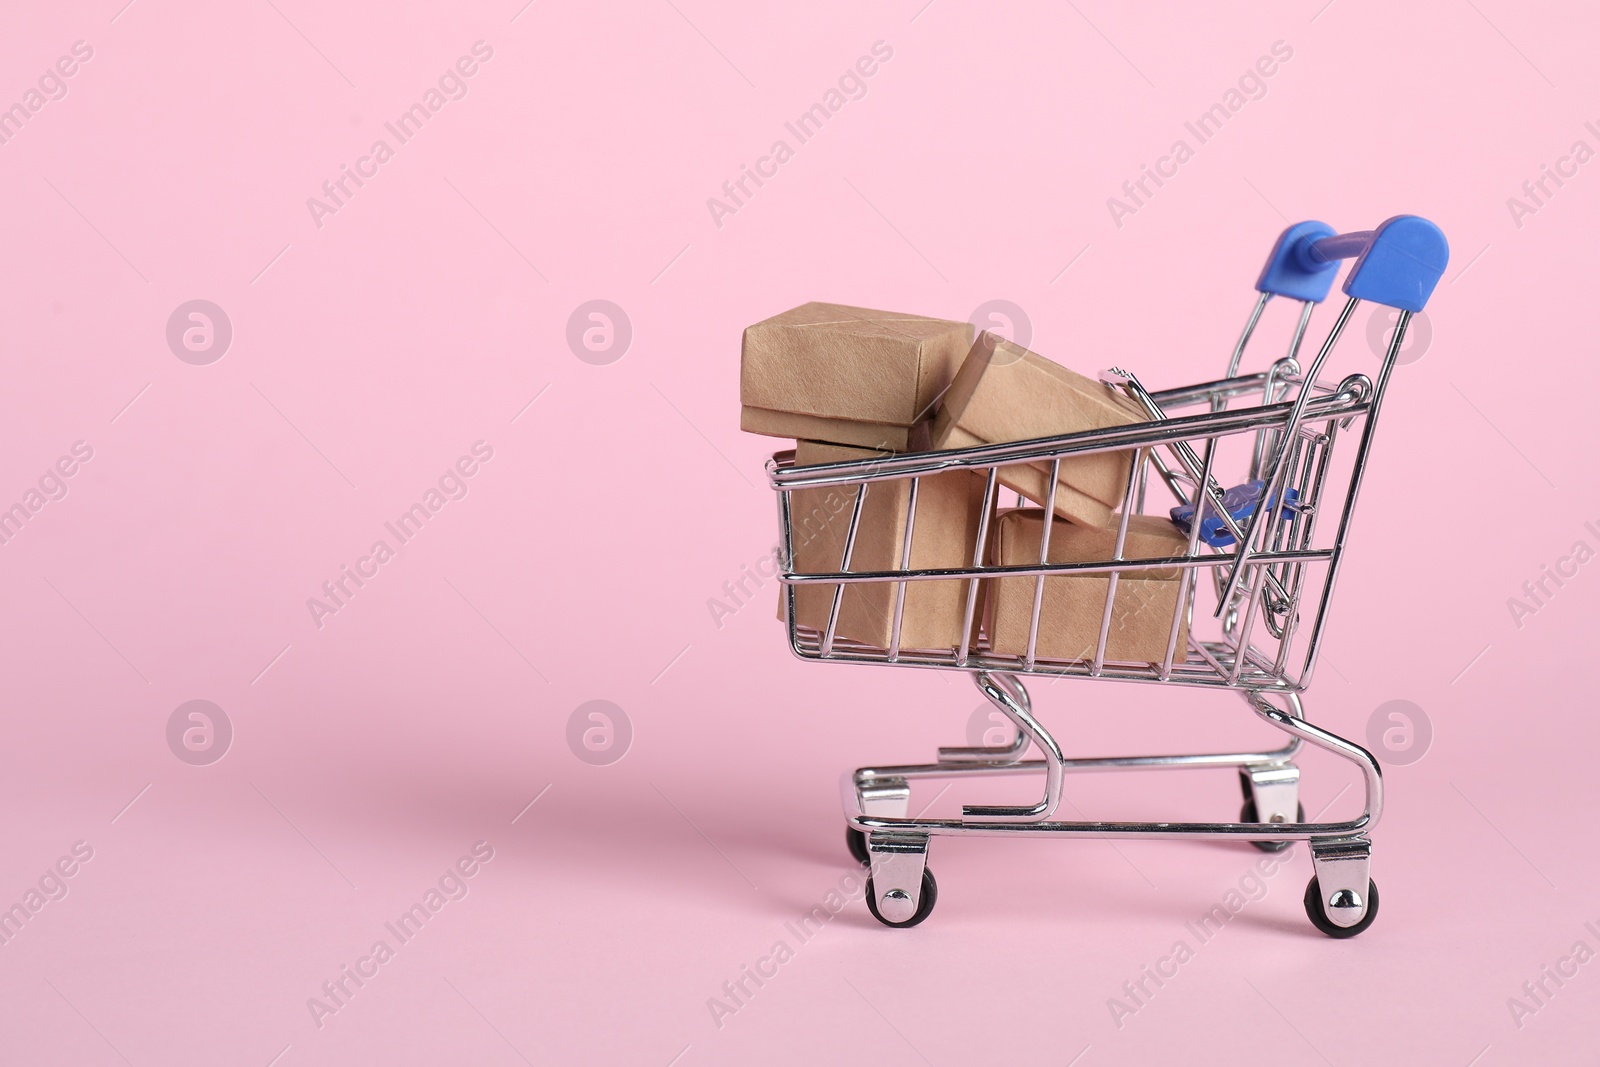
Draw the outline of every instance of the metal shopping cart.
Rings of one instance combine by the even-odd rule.
[[[1044,439],[800,467],[791,452],[777,453],[767,464],[781,519],[787,628],[791,649],[801,659],[963,671],[1017,731],[1009,744],[939,749],[935,763],[861,768],[842,777],[850,851],[870,870],[866,898],[871,913],[887,926],[916,926],[932,911],[938,890],[926,857],[932,837],[1233,838],[1272,852],[1308,840],[1315,869],[1304,902],[1313,925],[1332,937],[1352,937],[1373,923],[1380,901],[1370,870],[1369,832],[1383,808],[1381,767],[1366,749],[1308,721],[1301,695],[1310,685],[1381,406],[1412,315],[1422,310],[1448,262],[1447,242],[1436,226],[1416,216],[1398,216],[1369,231],[1341,235],[1317,221],[1290,226],[1279,238],[1256,285],[1258,296],[1222,379],[1153,393],[1123,370],[1106,372],[1101,379],[1134,399],[1151,417],[1147,422]],[[1255,714],[1290,736],[1285,746],[1269,751],[1070,759],[1034,712],[1022,679],[1025,674],[1237,690]],[[997,474],[1011,464],[1049,465],[1052,475],[1043,514],[1051,515],[1063,459],[1111,451],[1133,451],[1114,547],[1108,558],[1049,564],[1047,521],[1037,563],[997,565],[988,550],[999,502]],[[1055,818],[1067,773],[1198,767],[1236,767],[1246,799],[1238,822],[1070,822]],[[985,493],[970,567],[910,568],[919,486],[927,477],[960,470],[977,472]],[[1107,643],[1120,582],[1177,568],[1182,577],[1161,662],[1120,662],[1107,657]],[[1036,647],[1046,579],[1088,575],[1107,577],[1104,611],[1093,656],[1050,660]],[[1042,775],[1044,796],[1030,806],[966,805],[958,818],[909,817],[910,785],[914,780],[990,775]],[[1365,785],[1364,814],[1346,822],[1304,822],[1295,756],[1307,742],[1358,766]],[[809,489],[842,490],[850,514],[837,571],[796,572],[794,493]],[[902,615],[910,582],[964,581],[965,622],[960,643],[946,649],[901,648]],[[1333,382],[1318,377],[1364,299],[1399,312],[1376,376],[1357,372]],[[906,490],[909,507],[896,569],[851,569],[868,493]],[[1158,558],[1124,559],[1130,517],[1154,494],[1168,494],[1189,512],[1187,552]],[[1034,591],[1025,652],[995,652],[978,609],[986,582],[1032,578]],[[886,648],[862,645],[837,633],[842,595],[850,583],[894,583],[892,636]],[[1246,347],[1273,295],[1301,302],[1288,353],[1261,373],[1239,374]],[[1328,295],[1341,259],[1356,258],[1342,288],[1348,299],[1308,367],[1298,357],[1314,308]],[[796,591],[807,584],[832,587],[832,604],[825,628],[797,624]],[[1259,507],[1235,509],[1217,475],[1246,467]],[[1335,443],[1354,434],[1354,452],[1335,454]]]

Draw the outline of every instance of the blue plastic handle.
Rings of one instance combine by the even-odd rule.
[[[1281,234],[1271,252],[1256,285],[1257,291],[1319,304],[1328,294],[1337,271],[1335,265],[1306,262],[1301,253],[1302,248],[1308,248],[1317,241],[1336,236],[1338,232],[1324,222],[1308,221],[1291,225]]]
[[[1337,271],[1337,260],[1351,258],[1357,259],[1342,288],[1346,295],[1414,313],[1422,311],[1448,264],[1448,243],[1439,228],[1422,217],[1401,215],[1389,219],[1374,230],[1340,234],[1322,222],[1309,221],[1292,225],[1278,238],[1256,285],[1257,291],[1320,303],[1328,294]]]

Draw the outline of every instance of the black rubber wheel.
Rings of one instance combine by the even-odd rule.
[[[870,913],[882,924],[896,928],[906,928],[916,926],[926,919],[933,909],[937,899],[937,884],[931,869],[925,866],[922,875],[922,883],[918,909],[912,917],[902,922],[894,922],[884,918],[879,912],[877,904],[877,896],[873,882],[869,875],[866,886],[866,900]]]
[[[1379,908],[1379,895],[1375,881],[1369,880],[1366,912],[1360,922],[1351,927],[1339,927],[1329,921],[1323,909],[1321,888],[1317,879],[1314,875],[1308,884],[1304,898],[1304,904],[1308,917],[1314,926],[1323,933],[1333,938],[1344,939],[1356,936],[1366,930],[1376,918]]]
[[[1253,841],[1249,843],[1264,852],[1275,853],[1286,850],[1293,845],[1294,841]],[[1255,804],[1253,798],[1247,798],[1241,809],[1239,822],[1252,823],[1259,822]],[[1305,822],[1303,805],[1297,804],[1297,822]]]
[[[858,863],[864,867],[870,866],[870,856],[865,833],[847,825],[846,832],[846,842],[850,854]]]

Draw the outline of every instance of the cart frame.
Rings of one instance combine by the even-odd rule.
[[[1150,416],[1149,422],[1042,439],[798,468],[792,452],[778,453],[766,465],[779,502],[786,628],[791,649],[801,659],[963,671],[1017,731],[1006,745],[941,748],[934,763],[860,768],[842,776],[841,790],[851,850],[870,871],[866,903],[886,926],[912,926],[927,918],[938,892],[926,859],[932,837],[1039,835],[1106,838],[1219,838],[1246,841],[1271,852],[1308,840],[1315,870],[1304,900],[1311,922],[1330,936],[1349,937],[1367,928],[1378,913],[1377,889],[1370,876],[1370,832],[1383,807],[1382,769],[1368,750],[1306,720],[1302,695],[1311,682],[1383,401],[1412,315],[1422,309],[1448,262],[1448,249],[1438,228],[1415,216],[1397,216],[1374,230],[1342,235],[1316,221],[1291,225],[1279,238],[1256,285],[1258,295],[1222,379],[1153,393],[1125,370],[1103,372],[1102,380],[1136,400]],[[1255,715],[1289,736],[1285,746],[1267,751],[1069,759],[1033,711],[1024,675],[1231,689],[1240,693]],[[1018,463],[1051,466],[1044,515],[1052,514],[1061,461],[1069,456],[1133,451],[1114,550],[1106,560],[1047,564],[1050,523],[1045,523],[1038,565],[999,566],[987,562],[1001,467]],[[1246,803],[1239,822],[1112,822],[1055,820],[1067,773],[1231,766],[1239,772]],[[984,477],[984,505],[971,567],[910,569],[920,478],[963,469]],[[1165,657],[1161,663],[1116,663],[1105,658],[1119,576],[1175,568],[1182,577]],[[1045,578],[1086,573],[1109,576],[1095,655],[1081,660],[1052,660],[1038,654],[1037,641]],[[964,805],[959,819],[910,816],[910,784],[920,779],[1042,774],[1044,796],[1032,806]],[[793,491],[825,488],[854,493],[842,558],[835,572],[796,572]],[[1366,799],[1360,817],[1340,822],[1304,822],[1295,756],[1305,742],[1349,761],[1360,770]],[[902,649],[900,640],[907,582],[933,580],[967,582],[962,643],[949,649]],[[906,528],[896,570],[852,571],[851,560],[868,492],[885,482],[909,482]],[[997,655],[975,631],[982,583],[1003,577],[1036,579],[1027,650],[1023,655]],[[1400,312],[1375,380],[1361,372],[1327,383],[1319,375],[1363,299]],[[1186,554],[1152,559],[1124,559],[1129,517],[1161,486],[1193,509]],[[847,640],[836,633],[845,584],[896,583],[890,648],[875,648]],[[1288,353],[1263,372],[1240,375],[1238,366],[1273,295],[1301,302]],[[1261,505],[1243,519],[1229,515],[1214,468],[1223,441],[1248,439],[1250,478],[1262,482]],[[1313,314],[1345,258],[1356,258],[1343,287],[1348,299],[1305,370],[1298,356]],[[808,583],[834,587],[827,627],[819,632],[796,624],[795,589]],[[1203,570],[1210,572],[1219,634],[1177,642],[1184,621],[1192,622]],[[1360,431],[1347,480],[1330,479],[1335,442]],[[1233,538],[1228,550],[1203,543],[1201,519],[1216,516]],[[1317,520],[1332,511],[1337,526]]]

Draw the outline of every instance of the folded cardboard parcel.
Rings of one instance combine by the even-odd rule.
[[[1089,379],[985,330],[978,338],[941,403],[933,430],[933,448],[950,449],[1033,439],[1133,424],[1146,419],[1138,404],[1101,382]],[[1093,526],[1106,526],[1125,492],[1132,452],[1125,450],[1062,458],[1053,510],[1062,518]],[[1048,501],[1049,464],[1021,464],[999,468],[998,482],[1042,505]]]
[[[858,572],[971,566],[984,499],[985,479],[971,471],[954,471],[920,479],[908,568],[900,562],[909,510],[910,480],[890,480],[871,483],[863,504],[848,571]],[[839,573],[856,496],[855,488],[797,489],[790,498],[795,573]],[[969,582],[959,580],[906,581],[900,645],[904,648],[949,649],[960,645]],[[883,649],[891,646],[898,582],[845,583],[835,635]],[[795,585],[796,624],[825,632],[837,585]],[[797,443],[796,464],[802,466],[877,458],[888,453],[803,441]],[[974,608],[973,630],[982,622],[981,600]]]
[[[741,425],[746,431],[796,438],[795,466],[870,460],[899,452],[970,447],[1064,435],[1145,421],[1139,405],[1118,392],[986,331],[974,341],[967,323],[822,303],[808,303],[749,327],[744,332],[741,368]],[[913,515],[911,478],[869,481],[848,566],[843,557],[859,485],[796,489],[789,496],[793,573],[877,572],[1038,563],[1044,509],[1001,511],[989,527],[987,561],[975,559],[988,475],[982,469],[923,474],[918,481]],[[1048,562],[1087,562],[1111,557],[1133,452],[1122,450],[1067,457],[1060,462]],[[836,593],[842,588],[834,637],[878,648],[893,648],[901,582],[875,582],[793,585],[796,626],[825,633]],[[1120,578],[1106,652],[1108,660],[1150,662],[1164,659],[1179,588],[1179,569],[1126,573]],[[1036,653],[1048,659],[1082,660],[1093,657],[1110,581],[1104,573],[1046,580]],[[955,579],[904,582],[899,648],[948,650],[962,643],[970,581]],[[980,581],[966,638],[974,648],[985,625],[993,651],[1025,655],[1036,579],[1024,577]],[[1134,514],[1130,519],[1124,560],[1182,555],[1187,541],[1168,519]],[[1015,464],[997,469],[997,481],[1043,506],[1049,498],[1050,464]],[[1176,659],[1184,658],[1186,628],[1178,636]],[[908,526],[913,533],[908,558],[902,559]]]
[[[1124,571],[1119,577],[1105,653],[1106,660],[1157,663],[1164,661],[1181,584],[1181,568]],[[1045,578],[1036,648],[1038,657],[1056,660],[1090,660],[1094,657],[1110,582],[1106,573]],[[989,579],[988,626],[991,648],[1000,654],[1025,656],[1037,580],[1035,576]],[[1043,509],[1006,510],[997,517],[992,535],[992,561],[1000,566],[1039,564],[1044,522]],[[1052,524],[1047,564],[1110,560],[1115,548],[1117,528],[1088,527],[1055,520]],[[1186,555],[1187,539],[1168,519],[1138,514],[1130,516],[1122,556],[1124,560],[1156,559]],[[1187,618],[1180,620],[1173,662],[1183,662],[1187,648]]]
[[[971,324],[813,301],[751,326],[744,330],[741,365],[742,429],[760,434],[900,451],[927,446],[918,436],[972,344]]]

